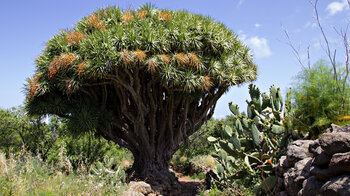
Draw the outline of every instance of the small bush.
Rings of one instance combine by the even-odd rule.
[[[6,158],[5,153],[0,152],[0,195],[4,196],[13,195],[121,195],[122,191],[126,189],[126,187],[123,182],[125,177],[125,173],[120,163],[122,161],[116,161],[112,159],[105,158],[104,162],[99,162],[90,173],[71,172],[67,173],[63,172],[61,166],[51,164],[47,164],[37,157],[32,156],[30,153],[23,151],[19,155],[9,154],[9,158]],[[114,168],[110,166],[116,166]]]

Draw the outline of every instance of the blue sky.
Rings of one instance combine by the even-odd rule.
[[[282,25],[287,29],[296,48],[300,48],[301,57],[306,60],[306,48],[310,45],[311,63],[321,58],[326,58],[321,34],[313,17],[313,8],[308,0],[215,0],[178,0],[174,1],[166,0],[153,0],[143,1],[121,0],[117,1],[103,0],[12,0],[10,1],[0,1],[0,16],[1,20],[0,43],[0,108],[8,108],[22,104],[24,100],[23,85],[27,77],[32,76],[35,68],[34,60],[44,48],[46,42],[61,29],[71,28],[78,20],[99,8],[109,5],[117,5],[124,9],[135,9],[146,2],[150,2],[159,8],[165,8],[179,10],[184,9],[194,13],[209,15],[218,21],[223,23],[238,35],[240,39],[250,47],[254,56],[254,60],[259,69],[258,79],[254,83],[259,86],[262,91],[268,91],[269,86],[273,84],[281,88],[283,93],[290,87],[294,76],[302,69],[287,43],[287,39],[281,27]],[[321,0],[318,4],[319,15],[329,38],[331,46],[338,49],[342,42],[332,28],[345,28],[349,21],[349,9],[346,0]],[[249,98],[247,84],[239,87],[234,87],[218,101],[214,117],[221,118],[230,113],[227,106],[228,102],[238,103],[243,110],[246,106],[244,101]],[[339,62],[343,61],[343,55],[341,48],[337,52]]]

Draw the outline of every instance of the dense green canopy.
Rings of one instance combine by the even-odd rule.
[[[248,52],[248,48],[241,44],[234,33],[221,24],[208,17],[188,13],[187,11],[174,11],[154,9],[147,5],[137,10],[129,10],[123,11],[118,8],[110,7],[100,10],[81,20],[73,29],[62,31],[47,42],[46,48],[36,60],[37,70],[35,76],[29,81],[28,90],[28,102],[30,107],[33,102],[36,109],[29,110],[41,113],[51,112],[56,113],[66,108],[46,103],[39,108],[36,100],[43,96],[48,96],[54,93],[62,97],[68,97],[80,92],[85,85],[90,85],[108,80],[113,80],[114,70],[128,69],[136,66],[148,71],[165,87],[169,87],[188,93],[201,93],[216,85],[231,86],[255,79],[257,70]],[[56,100],[62,103],[69,104],[69,100]]]
[[[28,81],[26,107],[30,114],[55,114],[66,118],[70,129],[77,132],[92,131],[129,149],[134,155],[133,170],[142,178],[153,179],[157,178],[161,182],[168,181],[168,167],[170,159],[181,143],[202,126],[213,114],[217,100],[232,86],[256,79],[257,70],[247,47],[240,43],[236,35],[222,24],[216,22],[212,19],[182,11],[174,11],[155,9],[148,4],[137,10],[121,10],[115,7],[109,7],[98,11],[83,19],[71,30],[62,31],[49,40],[44,51],[36,60],[37,70],[33,78]]]

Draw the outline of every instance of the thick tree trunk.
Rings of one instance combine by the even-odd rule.
[[[174,191],[174,189],[179,189],[179,183],[177,178],[174,173],[169,171],[169,164],[171,157],[172,153],[170,151],[166,152],[162,149],[156,149],[153,151],[159,153],[153,153],[153,155],[149,157],[149,153],[142,152],[140,153],[134,153],[134,162],[132,167],[127,171],[129,180],[139,180],[144,181],[150,184],[154,190],[162,194],[166,194]],[[162,153],[159,152],[162,151]]]
[[[133,153],[134,159],[134,165],[127,171],[129,180],[140,180],[148,182],[153,187],[162,187],[166,191],[159,191],[165,195],[171,191],[173,195],[174,189],[178,188],[179,184],[177,178],[169,170],[169,163],[172,156],[178,148],[181,143],[187,140],[189,136],[199,129],[213,114],[216,102],[228,87],[218,85],[212,86],[209,90],[204,92],[199,90],[191,94],[183,92],[179,89],[172,87],[164,87],[157,82],[158,79],[149,74],[145,74],[138,69],[132,70],[125,69],[123,73],[117,72],[109,77],[115,83],[114,88],[115,92],[103,92],[106,97],[101,105],[100,111],[109,117],[109,111],[112,107],[113,115],[111,126],[104,129],[98,129],[102,136],[128,149]]]

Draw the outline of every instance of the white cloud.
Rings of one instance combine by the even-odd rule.
[[[253,36],[251,37],[246,34],[245,34],[243,30],[239,30],[238,33],[239,39],[243,41],[242,42],[248,45],[251,50],[251,51],[255,58],[261,58],[268,57],[272,55],[272,53],[269,46],[268,41],[267,39],[263,37]]]
[[[268,57],[272,55],[272,53],[268,44],[268,40],[267,39],[262,37],[255,36],[247,39],[243,40],[252,50],[253,51],[253,55],[257,58],[261,58]]]
[[[345,9],[349,9],[347,0],[342,0],[341,2],[335,1],[329,4],[328,5],[326,9],[330,13],[328,14],[333,15],[344,10]]]
[[[261,24],[256,23],[256,24],[253,25],[257,28],[261,27]]]

